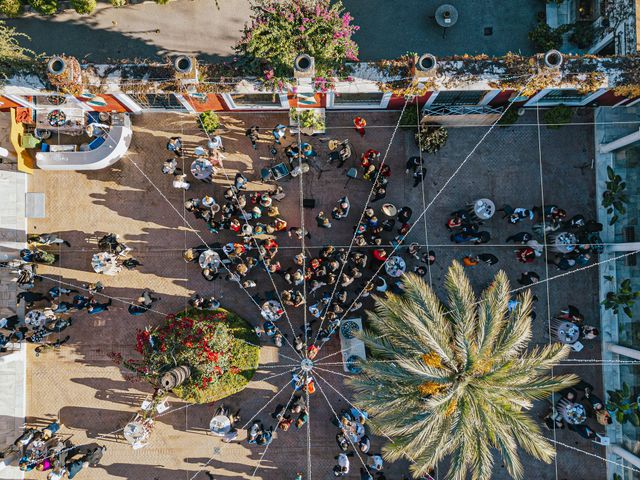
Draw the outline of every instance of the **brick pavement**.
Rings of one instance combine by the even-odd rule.
[[[162,318],[158,312],[135,318],[125,313],[126,303],[147,286],[163,297],[156,310],[168,313],[180,309],[193,291],[221,296],[223,304],[258,324],[257,308],[246,294],[221,279],[208,284],[200,275],[197,267],[181,261],[181,251],[186,247],[229,238],[227,233],[216,239],[189,215],[185,218],[197,233],[166,202],[181,212],[184,199],[213,192],[218,200],[228,183],[222,176],[213,185],[197,184],[186,194],[171,188],[171,179],[161,174],[161,163],[167,156],[164,143],[169,136],[181,134],[188,145],[204,142],[193,116],[156,113],[135,117],[131,154],[109,170],[94,172],[35,172],[32,189],[47,192],[48,218],[29,222],[30,232],[56,232],[71,242],[72,248],[59,247],[60,264],[42,269],[47,288],[57,281],[77,285],[102,279],[107,287],[105,293],[116,298],[108,313],[92,317],[79,315],[71,330],[72,342],[60,352],[30,358],[28,413],[35,418],[59,413],[77,443],[122,427],[150,388],[127,381],[108,358],[109,351],[132,352],[134,330]],[[444,224],[448,213],[479,197],[488,196],[498,205],[531,206],[542,203],[536,127],[517,126],[495,129],[437,199],[433,199],[484,132],[485,128],[451,128],[447,145],[437,154],[424,158],[429,172],[423,193],[403,174],[405,158],[417,153],[411,131],[399,130],[387,160],[393,171],[387,202],[411,206],[416,214],[433,201],[425,221],[415,226],[408,240],[428,243],[439,257],[430,275],[437,291],[450,260],[480,250],[494,253],[501,259],[496,267],[478,266],[469,272],[475,286],[481,289],[501,267],[514,279],[526,268],[514,261],[513,246],[504,244],[505,237],[520,230],[496,217],[486,224],[494,239],[489,246],[451,246]],[[250,478],[264,450],[244,444],[226,445],[205,434],[212,406],[193,406],[160,418],[149,447],[134,453],[120,441],[107,441],[109,449],[101,467],[90,472],[92,480],[124,478],[191,479],[214,454],[210,467],[219,478]],[[570,215],[578,213],[594,216],[593,173],[578,169],[593,156],[592,128],[587,125],[542,131],[545,201],[565,207]],[[303,177],[303,196],[317,199],[317,208],[304,211],[306,225],[311,231],[311,253],[328,243],[348,245],[371,184],[358,178],[345,187],[345,171],[332,167],[321,173],[313,169]],[[253,180],[270,160],[268,133],[274,124],[286,120],[285,114],[239,113],[222,117],[227,131],[222,135],[228,154],[226,165],[232,177],[237,169]],[[287,374],[264,382],[260,380],[285,370],[295,355],[289,346],[279,351],[265,343],[259,372],[246,390],[228,400],[248,419],[286,383]],[[297,470],[306,470],[306,432],[291,431],[278,435],[261,462],[256,478],[291,479]],[[370,128],[363,139],[353,133],[350,112],[330,113],[326,137],[351,138],[357,155],[369,147],[384,151],[392,132],[397,112],[366,112]],[[312,469],[314,478],[328,478],[337,452],[331,412],[319,391],[311,399]],[[549,299],[551,315],[570,302],[586,312],[588,324],[597,321],[596,297],[587,293],[596,289],[596,268],[551,282]],[[144,266],[135,271],[124,271],[114,278],[91,273],[90,256],[97,251],[96,240],[105,232],[118,232]],[[557,464],[560,475],[585,478],[604,471],[601,462],[561,449]],[[348,192],[353,208],[348,221],[336,222],[331,230],[317,229],[314,218],[320,209],[329,212],[339,197]],[[300,182],[296,179],[282,183],[288,195],[278,207],[290,225],[300,225]],[[538,318],[534,326],[534,343],[547,343],[547,299],[545,286],[537,286]],[[279,258],[284,266],[299,249],[299,241],[282,236]],[[265,133],[255,153],[243,133],[249,124],[263,125]],[[338,366],[326,365],[337,374],[320,372],[320,376],[349,398]],[[541,479],[555,479],[555,468],[525,458],[526,468],[535,469]],[[595,453],[603,454],[571,433],[559,432],[557,439]],[[345,401],[321,380],[319,384],[337,411],[347,405]],[[286,401],[290,391],[287,387],[259,417],[266,422],[274,404]],[[590,344],[574,358],[599,357],[598,345]],[[406,464],[389,465],[387,478],[400,478]],[[262,291],[272,288],[266,273],[254,273]],[[302,311],[289,309],[294,331],[302,324]],[[588,370],[587,380],[599,385],[599,368],[574,367]],[[331,341],[318,358],[338,352],[338,340]],[[321,159],[327,147],[322,139],[315,139]],[[354,457],[352,478],[356,478],[360,463]],[[544,275],[544,263],[538,262],[532,268]],[[374,439],[373,451],[379,450],[382,440]],[[285,319],[279,325],[292,336]],[[505,478],[499,465],[494,478]],[[266,188],[257,181],[250,189]],[[579,277],[581,292],[573,287]],[[531,122],[531,113],[520,121]],[[202,472],[194,480],[204,480]]]

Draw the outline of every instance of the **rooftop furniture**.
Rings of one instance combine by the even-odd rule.
[[[105,168],[112,165],[127,153],[132,137],[131,124],[128,115],[114,116],[111,129],[105,136],[97,137],[89,143],[89,149],[84,151],[62,152],[44,151],[35,154],[38,167],[44,170],[96,170]]]

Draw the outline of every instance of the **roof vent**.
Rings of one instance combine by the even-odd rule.
[[[557,50],[553,49],[548,51],[544,54],[544,64],[549,68],[557,69],[562,65],[563,61],[563,57],[562,53]]]
[[[294,61],[294,78],[312,78],[315,74],[315,62],[313,57],[304,53],[297,56]]]
[[[427,53],[418,58],[415,64],[416,70],[426,73],[434,73],[437,68],[437,60],[435,56],[431,54]]]
[[[174,67],[177,72],[181,74],[190,74],[194,67],[194,61],[189,57],[184,55],[179,55],[181,56],[176,57],[174,61]]]
[[[58,56],[54,56],[48,61],[47,65],[47,69],[50,74],[58,76],[62,75],[66,71],[67,67],[66,61],[62,57]]]

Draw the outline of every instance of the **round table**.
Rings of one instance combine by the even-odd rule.
[[[586,420],[586,412],[585,408],[582,404],[578,403],[572,403],[561,408],[561,414],[567,423],[575,425],[584,423]]]
[[[486,198],[476,200],[473,204],[473,213],[481,220],[487,220],[491,218],[495,213],[496,209],[494,204],[491,200]]]
[[[209,160],[205,159],[198,159],[193,161],[191,165],[190,170],[192,174],[196,179],[200,180],[204,180],[210,178],[213,173],[213,166]]]
[[[54,109],[47,114],[47,120],[50,126],[55,127],[63,127],[66,123],[66,114],[62,110],[58,109]]]
[[[262,305],[261,309],[261,313],[262,317],[266,320],[272,321],[272,322],[277,320],[282,316],[283,312],[282,305],[277,301],[273,300],[269,300]]]
[[[561,232],[561,233],[549,235],[551,238],[552,246],[552,250],[561,253],[569,253],[575,250],[578,241],[576,236],[572,233],[568,232]]]
[[[49,319],[45,313],[41,310],[30,310],[25,316],[25,323],[27,327],[34,330],[43,327]]]
[[[148,439],[150,433],[147,427],[143,423],[136,421],[134,421],[127,424],[123,430],[123,436],[131,445],[135,445],[145,441]]]
[[[211,419],[209,427],[212,434],[219,436],[223,436],[230,431],[231,427],[231,423],[229,418],[224,415],[217,415]]]
[[[438,25],[444,28],[448,28],[452,26],[457,22],[458,18],[458,13],[457,9],[453,5],[447,4],[443,4],[436,9],[435,16],[435,20]]]
[[[578,341],[580,334],[580,330],[578,326],[571,322],[566,321],[562,321],[554,325],[553,328],[556,336],[561,343],[566,344],[572,344]]]
[[[301,174],[307,173],[308,172],[310,168],[308,164],[306,163],[302,163],[302,164],[294,168],[290,173],[292,177],[296,177]]]
[[[385,265],[385,269],[386,273],[392,277],[400,277],[405,273],[406,269],[406,263],[402,257],[398,256],[393,256],[388,259]]]
[[[117,262],[117,256],[113,254],[106,252],[101,252],[93,255],[91,262],[92,267],[95,272],[107,275],[115,275],[120,272],[120,267]]]
[[[214,269],[220,267],[221,260],[219,254],[211,249],[207,249],[199,255],[199,264],[202,269],[207,268]]]

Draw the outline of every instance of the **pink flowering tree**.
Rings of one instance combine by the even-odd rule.
[[[245,26],[242,38],[236,46],[236,52],[249,62],[255,73],[278,89],[284,88],[290,81],[293,76],[293,60],[301,53],[307,53],[315,58],[316,77],[314,81],[317,90],[322,91],[329,89],[337,76],[344,74],[344,61],[358,61],[358,45],[352,40],[352,36],[360,27],[352,25],[353,17],[345,10],[341,1],[332,2],[328,0],[261,0],[252,6],[253,13],[251,21]]]

